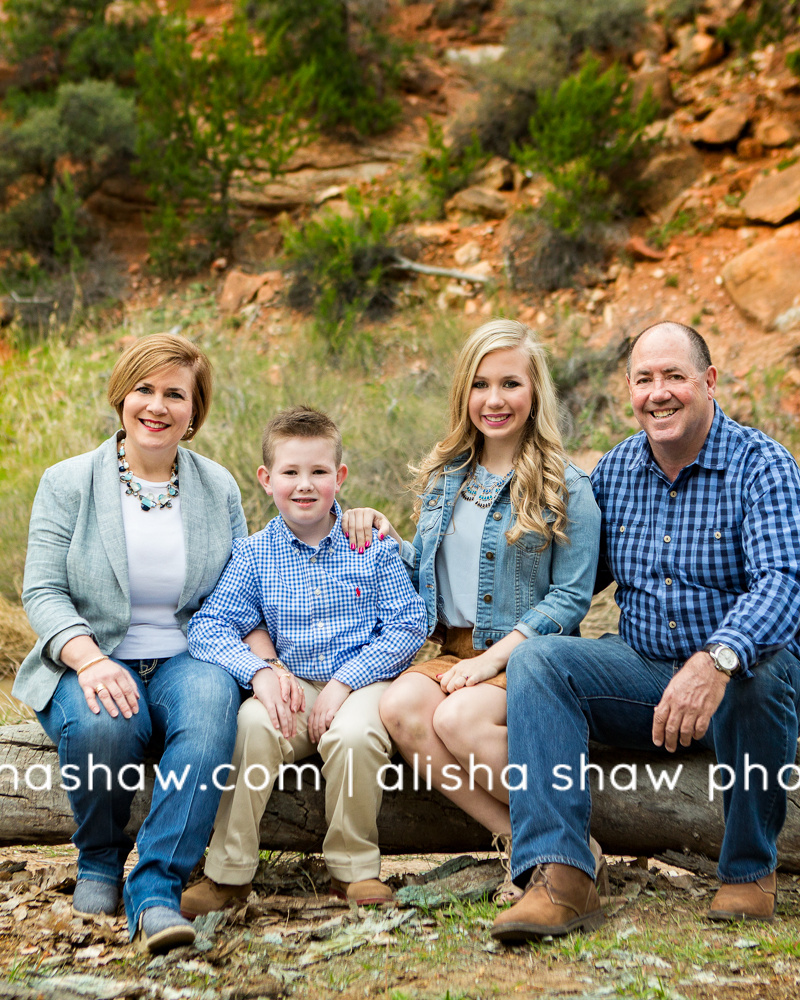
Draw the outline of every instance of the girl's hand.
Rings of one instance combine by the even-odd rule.
[[[107,658],[81,672],[77,679],[83,692],[88,706],[94,714],[99,714],[102,706],[115,719],[121,711],[126,719],[138,713],[139,690],[129,672],[112,660]]]
[[[292,713],[303,713],[305,710],[305,694],[296,677],[291,673],[278,667],[273,667],[273,671],[277,674],[279,680],[281,696],[284,702],[288,702]]]
[[[377,529],[381,539],[390,534],[399,544],[401,540],[391,523],[381,512],[369,507],[363,508],[355,508],[344,512],[342,518],[342,530],[349,541],[351,550],[363,553],[368,548],[372,541],[372,531],[373,527]]]
[[[446,693],[450,693],[467,686],[472,686],[498,675],[504,667],[488,651],[472,658],[461,660],[438,678],[442,690]]]
[[[285,681],[278,675],[285,673],[279,669],[275,670],[270,667],[264,667],[256,672],[252,679],[253,695],[266,709],[274,727],[281,732],[286,739],[296,736],[297,730],[296,712],[291,703],[288,704],[284,692]]]

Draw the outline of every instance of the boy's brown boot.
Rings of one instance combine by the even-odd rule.
[[[774,919],[777,896],[777,874],[773,872],[753,882],[735,884],[730,882],[722,884],[716,894],[707,915],[709,919],[719,921],[759,920],[770,921]]]
[[[181,898],[180,911],[183,916],[190,919],[215,911],[223,909],[237,901],[245,901],[252,890],[252,882],[241,885],[219,884],[204,876],[202,880],[183,892]]]
[[[394,897],[392,890],[376,878],[346,883],[331,876],[331,895],[351,902],[355,902],[359,905],[365,905],[391,902]]]
[[[545,936],[560,936],[579,928],[587,930],[598,928],[605,919],[593,880],[579,869],[561,864],[551,863],[535,867],[522,899],[514,905],[498,915],[490,932],[493,937],[504,942],[524,941]]]

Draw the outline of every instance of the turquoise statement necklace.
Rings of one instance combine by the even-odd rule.
[[[153,508],[162,509],[172,507],[172,499],[179,496],[178,466],[177,457],[173,464],[170,478],[166,488],[166,494],[160,494],[157,498],[151,493],[144,493],[142,484],[134,479],[125,456],[124,440],[120,440],[117,453],[119,464],[120,482],[127,487],[125,495],[136,497],[139,501],[142,510],[146,512]]]

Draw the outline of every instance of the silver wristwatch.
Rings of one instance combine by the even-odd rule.
[[[712,643],[703,647],[705,651],[709,653],[716,669],[731,678],[740,671],[741,665],[738,656],[731,648],[720,643]]]

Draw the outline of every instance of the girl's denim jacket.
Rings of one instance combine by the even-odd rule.
[[[528,637],[552,634],[576,635],[591,602],[599,549],[600,515],[588,476],[570,463],[564,476],[569,494],[567,509],[569,544],[554,542],[542,550],[542,535],[528,531],[512,546],[504,539],[514,520],[509,482],[489,509],[481,541],[479,587],[473,642],[474,648],[484,650],[516,629]],[[424,493],[417,531],[413,542],[403,541],[401,556],[427,608],[429,636],[435,631],[438,623],[438,598],[435,571],[436,552],[452,520],[454,506],[468,469],[456,470],[461,461],[457,458]],[[546,521],[555,517],[545,510]]]

